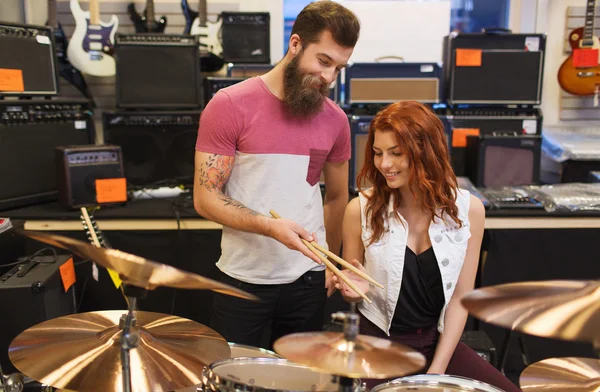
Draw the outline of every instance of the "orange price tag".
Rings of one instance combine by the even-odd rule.
[[[454,128],[452,131],[452,147],[456,147],[463,148],[467,146],[467,136],[477,136],[480,134],[480,130],[475,128]]]
[[[0,91],[19,92],[23,92],[24,88],[23,75],[22,70],[18,69],[4,69],[0,68]]]
[[[482,49],[456,49],[456,66],[463,66],[478,67],[482,65]]]
[[[583,67],[596,67],[599,63],[599,49],[592,49],[588,48],[580,49],[577,48],[573,50],[573,57],[572,61],[574,67],[578,68]]]
[[[73,258],[71,257],[64,263],[59,268],[59,269],[65,292],[67,292],[70,287],[76,282],[76,277],[74,267]]]
[[[111,179],[96,179],[96,199],[98,203],[106,203],[123,202],[127,201],[126,180],[125,178],[113,178]]]

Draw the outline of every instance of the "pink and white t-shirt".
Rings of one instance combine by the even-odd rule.
[[[210,101],[201,115],[196,151],[235,157],[232,173],[223,190],[225,194],[242,203],[249,208],[269,217],[269,210],[275,210],[283,217],[292,219],[309,231],[317,234],[317,242],[326,247],[322,199],[319,182],[324,162],[343,162],[350,158],[350,132],[348,119],[342,110],[329,99],[325,99],[323,112],[308,119],[300,119],[289,115],[283,102],[272,94],[260,77],[255,77],[219,91]],[[306,271],[324,269],[299,252],[291,250],[272,238],[224,227],[221,242],[222,254],[217,264],[218,268],[226,274],[243,281],[256,284],[278,284],[294,282]]]

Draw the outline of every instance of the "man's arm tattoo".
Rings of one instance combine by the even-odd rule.
[[[234,157],[225,156],[214,154],[209,156],[205,163],[201,164],[199,176],[199,184],[210,191],[221,191],[231,173],[234,161]]]
[[[259,213],[245,206],[241,203],[240,202],[233,199],[228,196],[224,195],[223,195],[219,198],[224,202],[226,206],[232,206],[245,211],[250,214],[255,216],[260,215]]]

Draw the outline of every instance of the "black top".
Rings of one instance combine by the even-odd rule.
[[[445,302],[440,270],[432,246],[417,256],[408,246],[406,248],[404,266],[400,293],[392,321],[390,333],[404,332],[436,325]]]

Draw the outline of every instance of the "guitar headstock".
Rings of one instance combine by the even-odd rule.
[[[110,248],[110,246],[108,242],[99,228],[97,223],[92,213],[90,213],[86,207],[82,207],[81,210],[82,213],[80,217],[82,225],[86,234],[87,239],[93,244],[99,247]]]

